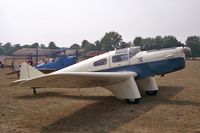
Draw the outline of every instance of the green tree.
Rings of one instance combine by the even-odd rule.
[[[55,43],[56,42],[51,41],[48,45],[48,47],[46,48],[51,49],[58,49],[58,48]]]
[[[195,58],[200,56],[200,36],[189,36],[186,41],[186,46],[190,47],[191,51],[191,55],[194,60]]]
[[[134,46],[142,46],[142,37],[136,37],[133,42]]]
[[[95,51],[95,45],[92,43],[91,43],[87,45],[84,50],[86,51],[84,52]]]
[[[156,48],[159,49],[163,48],[163,38],[160,36],[156,36],[155,40]]]
[[[94,51],[95,49],[95,45],[94,44],[87,41],[88,40],[83,40],[82,43],[81,48],[83,48],[85,53],[89,52],[90,51]]]
[[[0,43],[0,55],[4,55],[3,45],[4,44]]]
[[[91,42],[86,41],[88,40],[83,40],[81,44],[81,48],[83,48],[83,50],[86,46],[87,45]]]
[[[95,49],[98,51],[101,51],[102,46],[101,45],[100,41],[98,40],[94,42],[96,47]]]
[[[177,46],[179,43],[177,39],[175,38],[177,37],[171,36],[165,36],[163,39],[163,48],[177,47]]]
[[[171,36],[166,36],[162,38],[161,36],[157,36],[154,38],[149,37],[147,38],[143,38],[145,39],[138,37],[134,40],[137,45],[137,46],[141,46],[142,50],[151,50],[156,49],[167,48],[180,46],[184,45],[175,38],[177,37]]]
[[[15,50],[23,49],[21,48],[23,47],[19,44],[15,44],[14,46]]]
[[[43,49],[47,48],[46,47],[45,44],[40,44],[40,48]]]
[[[70,48],[71,49],[80,49],[81,48],[80,45],[79,45],[75,43],[76,44],[71,45]]]
[[[149,50],[154,49],[152,47],[153,43],[152,45],[153,41],[152,42],[153,39],[149,37],[149,38],[142,39],[142,48],[141,46],[142,50]]]
[[[4,50],[4,55],[11,55],[14,51],[14,47],[10,44],[12,43],[8,42],[2,46],[3,52]]]
[[[105,33],[104,37],[102,38],[100,42],[102,46],[102,51],[109,51],[114,49],[115,48],[119,48],[120,44],[121,41],[122,43],[122,36],[116,32],[112,31],[114,32]]]
[[[39,47],[39,43],[36,42],[34,43],[29,47],[32,48],[38,48]]]
[[[30,45],[28,44],[26,44],[21,47],[23,48],[30,48]]]

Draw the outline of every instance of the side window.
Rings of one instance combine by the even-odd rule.
[[[107,60],[108,59],[105,58],[101,59],[93,63],[95,64],[92,65],[97,66],[98,66],[107,64]]]
[[[116,55],[112,57],[112,61],[113,63],[120,62],[128,60],[128,54],[124,54],[120,55]]]

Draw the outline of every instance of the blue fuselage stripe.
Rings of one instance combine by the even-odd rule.
[[[161,75],[172,72],[182,69],[185,67],[185,59],[181,57],[179,57],[177,58],[169,59],[156,61],[144,63],[130,65],[107,69],[105,70],[101,70],[101,72],[113,72],[126,71],[130,71],[135,72],[139,75],[135,78],[138,79],[142,79],[148,77],[157,75]]]

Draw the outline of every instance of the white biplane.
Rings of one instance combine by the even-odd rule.
[[[129,47],[131,48],[122,49],[111,51],[106,53],[83,61],[57,71],[53,72],[49,74],[44,74],[36,69],[25,63],[22,64],[20,74],[20,79],[13,82],[11,85],[15,86],[17,85],[23,87],[31,87],[36,95],[36,88],[84,88],[99,87],[97,86],[103,87],[111,91],[117,98],[122,99],[126,99],[130,103],[138,103],[141,96],[139,89],[145,90],[148,95],[156,95],[158,90],[157,83],[153,77],[156,75],[163,75],[168,73],[183,69],[185,66],[185,52],[190,50],[186,47],[180,47],[168,48],[157,50],[153,50],[141,51],[139,47]]]

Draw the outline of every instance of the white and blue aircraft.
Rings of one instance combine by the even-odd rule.
[[[138,103],[141,96],[139,89],[146,91],[148,95],[156,95],[158,90],[157,84],[154,78],[155,75],[162,75],[179,70],[183,69],[185,66],[185,52],[190,50],[186,47],[164,48],[166,49],[141,51],[139,47],[131,47],[129,48],[111,51],[106,53],[83,61],[62,69],[48,74],[44,74],[36,69],[25,63],[23,63],[21,68],[20,75],[20,79],[13,82],[11,85],[16,86],[27,87],[31,87],[36,95],[35,88],[84,88],[99,87],[97,86],[103,87],[111,91],[117,98],[122,99],[126,99],[130,103]]]

